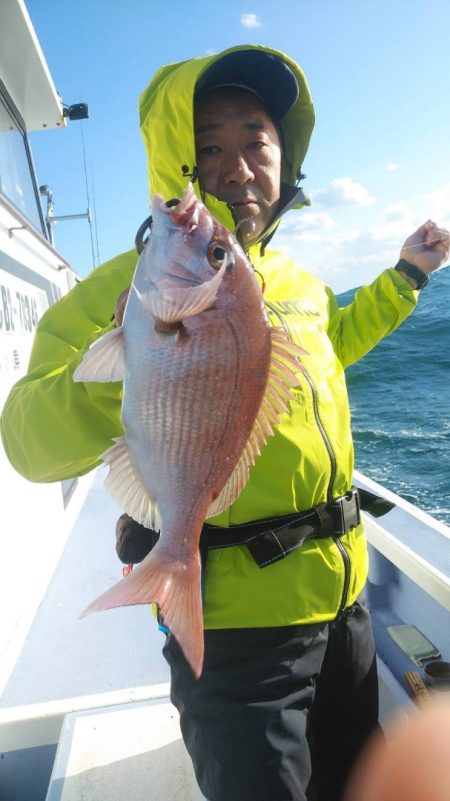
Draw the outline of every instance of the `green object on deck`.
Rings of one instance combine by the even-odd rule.
[[[427,660],[438,657],[441,655],[438,649],[413,625],[401,624],[401,625],[388,626],[387,630],[394,641],[400,648],[416,665],[420,666]]]

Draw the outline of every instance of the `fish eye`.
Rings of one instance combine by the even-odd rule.
[[[230,266],[234,265],[234,260],[232,254],[228,245],[219,240],[214,240],[209,245],[207,253],[207,257],[209,262],[214,269],[220,269],[223,265]]]

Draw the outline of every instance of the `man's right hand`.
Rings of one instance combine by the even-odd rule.
[[[125,308],[127,302],[129,291],[129,287],[121,293],[116,302],[114,315],[116,327],[120,327],[122,325]]]

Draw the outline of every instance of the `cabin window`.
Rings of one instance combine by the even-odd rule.
[[[16,117],[6,99],[0,91],[0,192],[36,228],[45,235],[39,199],[36,190],[31,154],[25,132],[21,127],[20,122]]]

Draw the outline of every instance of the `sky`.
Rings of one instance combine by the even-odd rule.
[[[88,102],[90,115],[85,122],[69,122],[68,129],[33,133],[30,137],[38,180],[53,189],[56,214],[84,213],[88,205],[83,157],[83,135],[85,143],[89,201],[95,217],[93,259],[89,225],[84,219],[56,224],[55,246],[82,277],[96,264],[132,247],[136,230],[149,213],[150,201],[145,150],[140,136],[137,111],[139,95],[160,65],[220,51],[240,43],[264,44],[282,50],[296,60],[306,72],[316,110],[316,126],[302,171],[308,176],[301,184],[313,203],[307,210],[288,212],[270,246],[284,251],[339,292],[374,279],[381,270],[396,263],[403,240],[428,218],[450,227],[450,3],[446,0],[266,0],[209,2],[170,0],[24,0],[57,88],[66,103]]]

